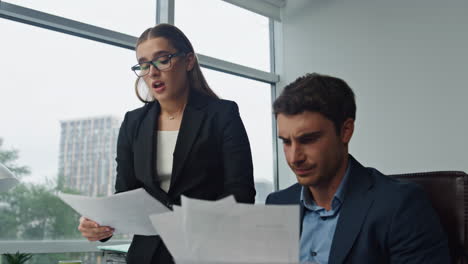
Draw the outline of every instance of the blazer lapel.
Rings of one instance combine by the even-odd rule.
[[[367,213],[373,202],[373,198],[370,194],[369,189],[372,187],[373,183],[367,170],[350,155],[351,163],[350,173],[348,183],[345,194],[344,200],[339,217],[330,251],[329,264],[339,264],[343,263],[360,231],[363,223],[366,217]]]
[[[157,170],[156,165],[156,151],[157,133],[158,125],[157,121],[160,111],[160,104],[156,101],[148,106],[148,111],[144,114],[142,119],[139,124],[137,135],[134,144],[134,157],[136,177],[141,181],[144,182],[144,189],[155,198],[170,208],[171,206],[171,201],[165,192],[160,188],[158,179],[156,173]]]
[[[143,116],[141,121],[140,121],[133,149],[134,153],[135,170],[137,178],[145,183],[145,185],[154,186],[157,181],[155,177],[155,155],[154,151],[155,143],[155,132],[157,128],[157,124],[156,120],[160,110],[158,102],[148,105],[148,111]]]
[[[205,112],[200,109],[205,103],[204,96],[200,94],[196,91],[192,90],[189,95],[189,99],[185,108],[179,132],[174,152],[172,174],[169,192],[173,189],[175,183],[179,178],[188,155],[189,154],[193,144],[196,139],[201,125],[205,117]]]

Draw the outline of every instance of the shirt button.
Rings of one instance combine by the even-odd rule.
[[[316,255],[317,257],[317,252],[313,251],[310,252],[311,256],[315,257]]]

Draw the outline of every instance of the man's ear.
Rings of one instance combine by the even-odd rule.
[[[193,52],[191,52],[186,55],[186,71],[191,71],[194,67],[196,59],[196,58]]]
[[[347,118],[343,124],[341,130],[341,139],[344,144],[348,144],[350,141],[352,137],[354,130],[354,119],[350,118]]]

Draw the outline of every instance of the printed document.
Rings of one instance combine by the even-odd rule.
[[[83,216],[96,222],[102,226],[109,226],[115,228],[115,234],[158,235],[157,231],[149,219],[149,215],[165,213],[171,210],[154,198],[143,189],[142,188],[120,193],[106,197],[93,197],[60,193],[57,196],[77,212]]]
[[[276,264],[288,264],[299,263],[299,207],[295,205],[256,205],[236,203],[234,199],[229,197],[218,201],[204,201],[182,197],[182,207],[175,206],[174,211],[161,214],[155,214],[150,216],[153,226],[158,228],[159,233],[177,264],[215,263],[220,264]]]

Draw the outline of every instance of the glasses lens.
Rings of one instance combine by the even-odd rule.
[[[133,67],[132,68],[132,69],[137,75],[141,77],[146,75],[149,73],[151,64],[152,66],[161,71],[169,70],[171,67],[171,62],[172,56],[170,55],[166,55],[168,56],[159,57],[158,59],[151,62],[147,62],[139,64]]]
[[[171,66],[171,57],[169,56],[164,56],[159,58],[154,62],[159,70],[163,71],[169,69]]]
[[[139,76],[143,76],[147,74],[149,72],[150,64],[148,63],[143,63],[138,65],[133,68],[134,72]]]

